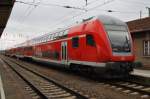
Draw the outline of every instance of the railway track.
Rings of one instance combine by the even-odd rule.
[[[148,98],[150,95],[150,86],[144,85],[139,83],[128,81],[116,81],[118,82],[114,81],[116,82],[110,82],[106,83],[105,82],[106,86],[111,86],[111,88],[116,88],[118,90],[122,90],[122,92],[133,95],[139,95],[143,98]]]
[[[147,98],[146,99],[150,97],[150,86],[148,85],[142,84],[140,81],[139,83],[135,81],[132,81],[135,79],[130,79],[128,80],[120,80],[108,82],[107,80],[105,81],[101,80],[103,81],[99,81],[99,83],[103,83],[105,87],[106,86],[111,87],[111,88],[115,88],[115,89],[123,92],[124,93],[130,94],[133,95],[139,95],[143,98]],[[17,62],[13,60],[10,61],[15,62],[15,64],[21,65],[22,63],[21,62]],[[25,68],[24,66],[23,68]]]
[[[7,62],[6,59],[3,59],[3,60],[13,71],[27,83],[25,89],[29,92],[33,99],[88,99],[90,98],[86,96],[82,94],[81,94],[77,91],[71,88],[68,88],[55,81],[54,80],[47,77],[39,73],[38,73],[35,71],[27,68],[22,65],[7,58]]]

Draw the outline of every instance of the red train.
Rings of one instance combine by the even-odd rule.
[[[7,50],[7,54],[12,55],[14,55],[21,58],[26,57],[31,58],[38,61],[50,62],[51,63],[58,64],[74,70],[83,70],[87,72],[92,72],[90,71],[100,74],[104,74],[107,76],[111,76],[118,77],[127,75],[133,70],[134,64],[134,60],[135,58],[133,50],[133,45],[131,37],[127,27],[126,23],[123,22],[115,18],[108,16],[104,15],[100,15],[98,16],[93,18],[89,20],[77,25],[70,28],[68,28],[56,31],[28,41],[20,45],[22,45],[22,46],[15,48]]]

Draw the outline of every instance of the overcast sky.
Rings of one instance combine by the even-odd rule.
[[[122,20],[126,22],[132,20],[139,19],[140,17],[140,11],[142,11],[142,18],[148,16],[148,11],[145,7],[150,7],[150,0],[87,0],[87,7],[85,0],[15,0],[18,1],[23,1],[21,2],[16,2],[14,6],[10,17],[7,25],[0,40],[0,49],[3,49],[12,47],[17,44],[23,42],[28,39],[47,33],[54,30],[58,28],[60,28],[75,24],[77,21],[81,21],[82,19],[86,18],[100,14],[103,14],[113,16]],[[75,8],[66,8],[62,6],[70,6]],[[108,12],[108,10],[112,10],[112,12]],[[87,11],[84,10],[86,9]]]

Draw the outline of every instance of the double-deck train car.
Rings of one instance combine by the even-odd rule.
[[[98,16],[93,18],[80,24],[64,29],[53,32],[33,39],[26,42],[26,46],[19,47],[14,49],[16,50],[11,53],[11,54],[22,57],[29,57],[37,61],[49,62],[50,63],[59,64],[60,66],[64,66],[67,68],[75,70],[82,70],[86,72],[94,72],[98,74],[104,74],[107,76],[111,76],[118,77],[127,75],[133,70],[134,64],[134,60],[135,58],[133,50],[133,45],[131,37],[126,24],[120,20],[109,16],[104,15],[100,15]]]

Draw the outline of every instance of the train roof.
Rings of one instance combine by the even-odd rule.
[[[105,15],[98,15],[97,18],[98,19],[105,25],[117,25],[126,26],[126,23],[122,21],[121,20],[111,16]]]

